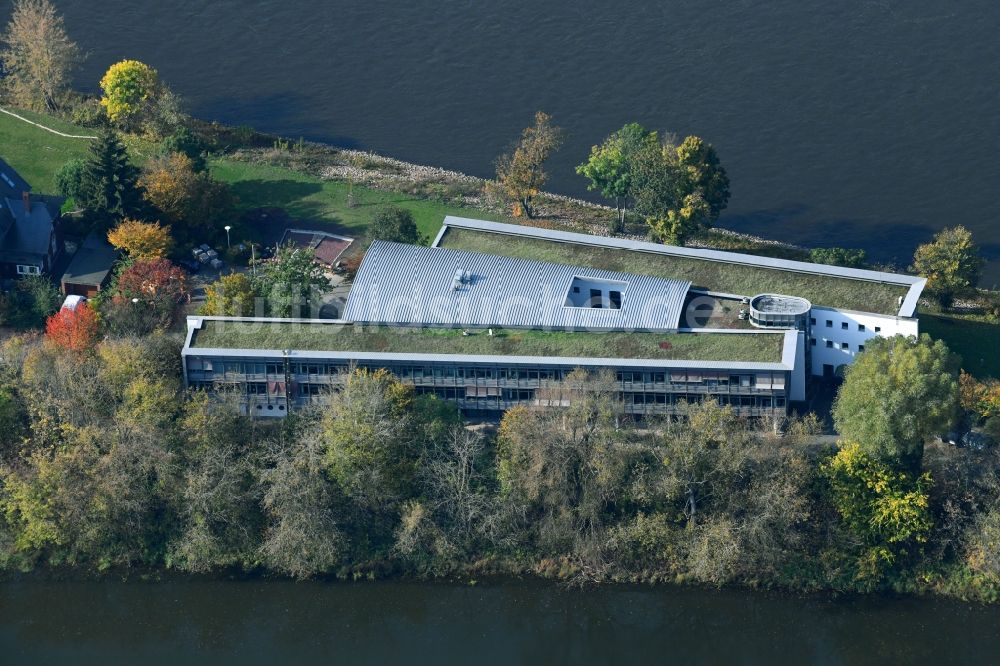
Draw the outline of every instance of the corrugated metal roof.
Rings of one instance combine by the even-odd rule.
[[[487,327],[587,330],[660,331],[677,329],[690,282],[643,276],[441,248],[433,248],[375,241],[369,249],[354,281],[344,314],[345,319],[361,323]],[[582,278],[580,299],[588,296],[590,287],[620,292],[621,308],[611,308],[607,293],[603,294],[604,307],[567,307],[567,299],[575,278]],[[456,271],[469,272],[469,281],[454,288]]]

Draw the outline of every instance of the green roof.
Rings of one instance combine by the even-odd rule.
[[[482,230],[449,227],[439,243],[441,247],[631,273],[686,280],[692,282],[692,288],[746,296],[768,293],[791,295],[807,299],[817,306],[884,314],[897,314],[899,299],[908,293],[908,286],[733,263],[631,250],[587,245],[562,241],[523,237]]]
[[[723,361],[762,363],[781,363],[784,337],[780,334],[756,333],[607,333],[496,329],[492,338],[485,330],[476,330],[467,335],[458,329],[385,327],[299,322],[205,320],[201,329],[195,332],[191,346],[197,348],[317,351],[341,351],[432,354],[569,357]]]

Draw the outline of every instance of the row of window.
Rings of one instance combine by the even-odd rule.
[[[17,274],[22,275],[40,275],[41,271],[40,267],[35,265],[20,265],[20,264],[16,266]]]
[[[857,332],[866,332],[866,324],[857,324]],[[825,328],[833,328],[833,320],[829,319],[825,319]],[[841,330],[849,330],[850,326],[848,322],[841,322]],[[817,319],[811,316],[810,321],[811,326],[817,326]],[[881,333],[881,327],[879,326],[874,326],[874,333]]]
[[[729,387],[771,389],[783,389],[785,385],[785,374],[767,372],[735,374],[725,371],[687,370],[645,372],[635,371],[616,371],[616,380],[624,384],[672,384],[676,385],[697,384],[713,387]],[[563,381],[572,370],[556,368],[512,368],[464,367],[442,365],[430,367],[420,366],[390,366],[390,370],[403,380],[446,379],[446,380]],[[190,358],[188,367],[192,371],[225,375],[266,375],[284,378],[284,367],[282,363],[264,363],[248,361],[214,361],[210,359]],[[293,374],[318,376],[338,374],[347,370],[347,366],[310,363],[293,363],[290,367]]]
[[[840,349],[846,351],[850,351],[850,345],[846,342],[842,342],[838,343],[831,340],[825,340],[825,347],[829,349]],[[857,344],[857,352],[863,352],[865,349],[865,344]],[[816,338],[810,338],[810,345],[814,347],[818,344]]]

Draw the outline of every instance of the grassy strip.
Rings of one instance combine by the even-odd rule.
[[[994,378],[1000,379],[1000,355],[997,350],[1000,345],[1000,324],[987,322],[970,316],[920,313],[919,324],[921,332],[927,333],[933,338],[943,340],[952,351],[960,355],[963,360],[962,367],[968,372],[981,379]]]
[[[442,247],[467,250],[567,264],[583,265],[602,269],[690,280],[694,287],[748,296],[770,292],[804,297],[815,304],[844,309],[891,314],[897,311],[898,298],[906,294],[907,288],[843,278],[815,275],[681,257],[673,257],[617,249],[593,247],[536,239],[523,238],[465,229],[450,229],[442,241]]]
[[[580,357],[764,362],[780,362],[784,336],[767,334],[688,334],[554,332],[519,330],[499,330],[493,338],[481,330],[467,336],[457,329],[407,329],[403,328],[347,326],[323,324],[207,321],[195,337],[193,345],[200,348],[277,349],[406,353]],[[669,349],[660,348],[662,342],[669,342]]]
[[[448,205],[400,193],[367,188],[340,181],[325,180],[285,168],[220,158],[211,160],[211,171],[216,178],[230,184],[239,200],[239,207],[244,210],[271,207],[283,208],[293,219],[329,225],[331,231],[363,238],[378,208],[388,203],[409,210],[413,215],[419,231],[431,241],[437,233],[446,215],[474,216],[494,220],[498,218],[477,210]],[[348,206],[348,195],[352,191],[357,203],[354,207]]]

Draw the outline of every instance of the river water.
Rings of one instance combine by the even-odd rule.
[[[598,140],[628,121],[705,138],[716,145],[733,181],[733,197],[721,225],[798,243],[863,247],[880,260],[897,259],[904,268],[915,246],[944,225],[966,224],[993,261],[984,284],[1000,284],[1000,234],[995,203],[998,181],[996,154],[1000,148],[999,3],[989,0],[943,3],[938,0],[622,0],[490,0],[365,0],[171,0],[55,0],[73,36],[90,54],[78,83],[93,90],[107,65],[126,56],[152,63],[200,116],[283,134],[373,150],[408,160],[489,176],[494,159],[541,108],[570,134],[562,151],[551,161],[551,190],[585,197],[585,182],[572,171]]]
[[[647,663],[708,664],[879,664],[994,663],[1000,647],[1000,610],[937,601],[903,600],[840,601],[682,588],[603,587],[573,591],[552,585],[511,582],[501,585],[468,586],[400,583],[342,584],[272,582],[200,582],[128,583],[108,582],[8,583],[0,587],[0,658],[5,665],[26,664],[242,664],[334,663],[341,664],[614,664]]]

